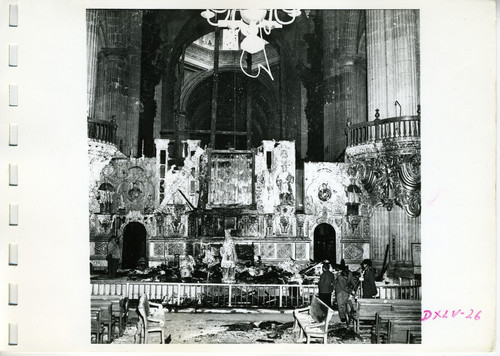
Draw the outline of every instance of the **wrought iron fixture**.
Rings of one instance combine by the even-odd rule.
[[[284,9],[280,10],[276,9],[207,9],[200,14],[212,25],[218,27],[226,28],[238,31],[245,37],[241,42],[240,46],[242,50],[240,58],[240,67],[243,73],[251,78],[255,78],[259,76],[261,69],[267,72],[271,79],[274,80],[270,68],[265,47],[268,42],[263,39],[263,34],[269,35],[274,28],[281,28],[285,25],[291,24],[301,12],[299,9]],[[243,63],[243,59],[245,52],[253,54],[262,51],[265,62],[265,66],[259,63],[257,67],[257,74],[248,73],[244,68]],[[284,21],[279,16],[279,10],[287,15],[288,20]]]

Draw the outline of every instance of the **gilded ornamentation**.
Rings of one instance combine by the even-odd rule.
[[[164,254],[164,250],[165,246],[164,243],[154,243],[154,256],[158,257],[159,256],[163,256]]]
[[[413,217],[419,216],[421,211],[420,194],[420,184],[421,180],[420,169],[420,154],[414,154],[412,155],[385,155],[372,159],[357,162],[359,173],[359,178],[368,196],[369,204],[373,207],[381,205],[391,210],[395,204],[403,208],[407,214]]]
[[[350,260],[359,260],[363,258],[363,249],[362,245],[358,244],[344,244],[344,258]]]
[[[308,245],[304,243],[297,243],[295,246],[295,259],[298,260],[306,260],[307,258],[307,247]]]
[[[261,255],[260,250],[260,244],[256,243],[254,245],[254,256],[259,256]]]
[[[275,243],[264,243],[262,244],[261,245],[261,256],[266,259],[274,259],[276,255]]]
[[[363,237],[366,238],[370,238],[370,217],[369,219],[368,217],[363,219]]]
[[[134,221],[138,222],[142,222],[144,221],[144,217],[142,213],[139,211],[130,211],[126,216],[126,223]]]
[[[277,258],[282,259],[288,259],[292,258],[292,244],[288,243],[289,244],[284,244],[278,243],[277,246]]]
[[[99,228],[98,229],[99,233],[104,235],[110,233],[110,229],[112,225],[112,222],[110,216],[106,215],[98,215]]]
[[[305,216],[301,214],[298,214],[297,216],[296,214],[297,232],[297,236],[301,237],[304,236],[305,236],[304,229]]]
[[[182,243],[168,243],[168,254],[171,255],[179,254],[180,255],[184,253],[184,244]]]
[[[272,214],[268,214],[266,217],[266,236],[272,236],[273,234],[273,216]]]
[[[107,242],[96,242],[95,245],[94,249],[95,251],[95,255],[103,256],[107,255]]]
[[[318,191],[318,198],[322,201],[327,201],[331,198],[332,194],[330,187],[329,188],[328,183],[322,183]]]

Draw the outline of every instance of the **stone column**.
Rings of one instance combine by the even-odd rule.
[[[368,114],[369,120],[374,120],[375,109],[379,109],[381,119],[389,117],[412,115],[417,115],[417,106],[420,102],[420,70],[419,47],[419,10],[366,10],[367,24],[367,59],[368,93]],[[396,101],[400,104],[401,108],[397,105]]]
[[[364,12],[360,10],[347,10],[343,11],[325,11],[323,19],[324,69],[324,92],[325,96],[324,115],[324,160],[333,162],[342,160],[342,155],[347,143],[345,129],[348,122],[355,123],[366,121],[366,75],[365,26]]]
[[[127,68],[126,75],[128,75],[128,90],[126,103],[127,107],[127,115],[128,129],[126,135],[131,148],[137,146],[138,136],[137,132],[139,124],[139,116],[142,109],[142,104],[140,99],[141,79],[142,29],[143,14],[141,10],[133,10],[127,11],[128,15],[123,21],[126,21],[128,34],[127,39]],[[149,135],[145,141],[143,150],[147,152],[146,156],[153,157],[153,123],[148,131]]]
[[[97,85],[94,105],[96,119],[109,121],[115,120],[117,124],[117,143],[120,148],[127,155],[137,151],[138,139],[137,135],[140,105],[139,99],[140,87],[140,59],[142,39],[141,34],[142,12],[137,10],[97,10],[103,35],[99,50],[97,65]]]
[[[98,35],[97,27],[98,27],[97,10],[90,9],[86,11],[87,34],[87,98],[87,116],[93,118],[94,116],[94,105],[97,74],[97,67]]]

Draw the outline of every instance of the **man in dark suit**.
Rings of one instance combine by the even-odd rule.
[[[330,267],[328,263],[324,263],[322,267],[323,272],[320,277],[319,284],[319,299],[331,308],[331,295],[333,291],[335,278],[334,279],[334,274],[330,271]]]
[[[376,287],[375,278],[375,269],[372,267],[372,263],[370,259],[366,259],[361,262],[362,271],[362,275],[360,279],[362,282],[362,294],[363,298],[372,298],[376,296],[378,292]]]

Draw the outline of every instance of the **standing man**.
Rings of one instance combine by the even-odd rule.
[[[331,308],[331,295],[333,291],[334,287],[334,280],[335,282],[334,274],[329,271],[330,267],[328,263],[324,263],[322,267],[323,273],[321,274],[318,287],[319,287],[319,299],[325,303],[325,304]]]
[[[363,298],[375,298],[378,293],[375,282],[375,270],[372,266],[372,263],[370,259],[364,259],[361,264],[362,270],[362,274],[359,281],[362,281],[362,292]]]
[[[108,254],[107,258],[108,262],[108,278],[116,278],[116,274],[121,256],[121,249],[118,243],[117,237],[114,234],[110,239],[108,243],[107,250]]]
[[[353,277],[350,278],[350,273],[346,265],[338,275],[336,280],[335,287],[335,295],[339,313],[339,317],[342,322],[346,322],[348,327],[350,323],[350,316],[349,314],[352,308],[349,301],[352,291],[352,285],[354,281]]]

